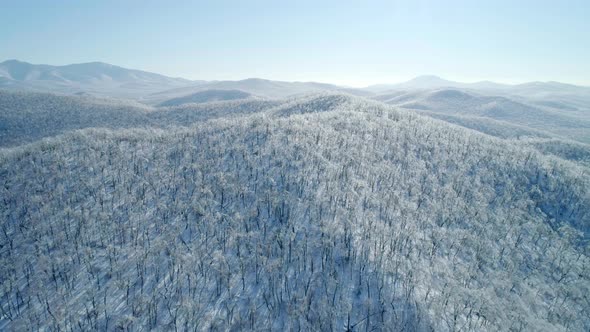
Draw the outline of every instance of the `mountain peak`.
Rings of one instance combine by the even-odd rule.
[[[420,75],[411,80],[411,81],[418,80],[438,80],[447,81],[436,75]]]
[[[434,75],[422,75],[401,84],[403,86],[413,88],[426,89],[446,87],[451,87],[459,85],[457,82],[453,82]]]
[[[19,64],[31,64],[26,62],[25,62],[17,60],[18,59],[8,59],[1,63],[0,64],[1,65]]]
[[[447,80],[435,75],[420,75],[422,76],[418,76],[413,79],[412,79],[405,83],[407,83],[411,82],[416,83],[443,84],[452,83],[451,81]]]

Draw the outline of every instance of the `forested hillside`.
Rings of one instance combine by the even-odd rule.
[[[234,116],[257,112],[278,105],[278,102],[259,100],[241,100],[200,104],[192,104],[169,107],[152,107],[131,101],[80,96],[65,96],[42,93],[8,92],[0,90],[0,146],[14,146],[53,136],[78,129],[91,128],[140,128],[153,127],[164,128],[171,125],[189,125],[197,121],[201,121],[213,118]]]
[[[14,146],[73,130],[93,127],[116,128],[125,128],[145,125],[148,120],[147,115],[149,108],[140,104],[129,101],[70,96],[64,96],[45,93],[13,92],[0,90],[0,146]]]
[[[171,126],[189,126],[197,122],[219,118],[229,118],[264,112],[272,116],[284,116],[293,113],[327,111],[346,103],[350,103],[356,98],[349,95],[331,94],[318,94],[304,95],[281,100],[245,99],[181,104],[177,105],[153,107],[127,100],[100,98],[84,96],[68,96],[40,93],[11,92],[0,90],[0,146],[15,146],[79,129],[90,128],[108,128],[112,129],[129,128],[167,128]]]
[[[360,98],[324,95],[268,104],[248,112],[229,113],[222,103],[204,104],[210,115],[189,107],[162,109],[156,114],[180,120],[185,127],[130,129],[83,129],[15,148],[0,150],[0,219],[0,330],[259,330],[440,331],[469,330],[590,331],[590,263],[588,248],[590,213],[590,178],[587,167],[540,153],[530,145],[496,138]]]

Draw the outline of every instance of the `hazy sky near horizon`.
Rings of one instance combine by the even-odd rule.
[[[590,1],[503,0],[489,1],[446,0],[388,1],[305,0],[289,1],[152,1],[146,0],[58,1],[0,0],[0,61],[11,59],[57,65],[97,61],[191,79],[220,80],[256,77],[281,80],[318,81],[356,86],[401,81],[420,75],[431,74],[458,81],[490,80],[511,83],[554,80],[590,86]]]

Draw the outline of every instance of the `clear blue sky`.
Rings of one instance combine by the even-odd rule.
[[[572,1],[565,0],[459,1],[448,0],[400,1],[293,0],[259,1],[144,1],[121,0],[84,1],[48,0],[44,1],[0,0],[0,60],[17,59],[34,63],[62,64],[98,61],[192,79],[241,79],[251,77],[286,80],[319,81],[361,86],[374,83],[397,82],[424,74],[432,74],[459,81],[493,80],[503,82],[520,82],[538,80],[551,80],[590,85],[590,0]]]

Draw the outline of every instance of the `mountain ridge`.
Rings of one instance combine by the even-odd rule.
[[[69,94],[82,93],[88,93],[100,96],[118,97],[131,99],[136,98],[150,91],[154,92],[162,89],[183,86],[190,84],[194,84],[198,82],[179,78],[174,78],[163,75],[140,70],[126,68],[101,62],[92,62],[59,66],[33,64],[16,60],[10,60],[0,63],[0,88]]]
[[[0,74],[9,74],[11,69],[14,69],[18,67],[24,67],[29,69],[50,70],[59,71],[63,69],[81,68],[87,70],[92,69],[96,70],[100,69],[125,71],[169,79],[185,81],[186,82],[192,82],[192,80],[179,77],[173,77],[157,73],[137,69],[133,69],[107,63],[99,61],[95,61],[62,65],[35,64],[15,59],[9,59],[0,63],[0,69],[4,70],[0,72]],[[27,80],[25,78],[21,78],[7,77],[9,78],[21,81]]]
[[[448,80],[435,75],[421,75],[406,81],[395,83],[386,83],[371,85],[364,88],[366,90],[381,93],[391,90],[414,89],[456,88],[479,90],[494,90],[523,89],[533,87],[547,89],[554,88],[569,89],[586,90],[590,91],[590,86],[586,86],[560,82],[556,81],[535,81],[512,84],[500,83],[487,80],[472,82],[463,82]]]
[[[151,100],[159,93],[170,93],[170,98],[182,96],[181,93],[190,94],[206,89],[235,89],[254,94],[261,94],[262,89],[257,87],[263,86],[270,92],[268,96],[274,98],[308,92],[331,91],[339,91],[361,96],[368,96],[374,93],[383,93],[389,90],[416,89],[428,89],[449,87],[487,91],[506,92],[513,89],[518,94],[569,94],[581,92],[590,94],[590,87],[553,81],[541,82],[527,82],[519,84],[503,84],[485,80],[471,83],[451,81],[434,75],[422,75],[404,82],[372,85],[365,87],[354,88],[321,82],[272,80],[252,77],[240,80],[193,80],[180,77],[173,77],[157,73],[136,69],[131,69],[99,61],[61,65],[35,64],[15,59],[10,59],[0,63],[0,88],[29,90],[42,92],[73,93],[83,92],[105,96],[139,99],[146,97]],[[274,92],[268,87],[274,87]]]

